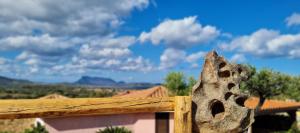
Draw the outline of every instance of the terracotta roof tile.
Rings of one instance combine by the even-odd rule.
[[[166,88],[162,86],[156,86],[148,89],[142,90],[131,90],[120,93],[114,96],[115,97],[123,97],[121,98],[130,97],[140,98],[155,97],[168,97],[168,92]]]
[[[300,108],[300,102],[285,101],[273,100],[265,100],[265,101],[262,107],[262,110],[268,110],[283,109],[296,108]],[[251,97],[247,99],[244,104],[245,104],[245,106],[251,109],[255,109],[255,108],[259,101],[259,98],[255,97]]]

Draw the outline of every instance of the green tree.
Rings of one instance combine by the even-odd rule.
[[[132,132],[124,127],[114,127],[110,126],[108,127],[107,127],[103,130],[99,130],[95,133],[132,133]]]
[[[191,94],[192,87],[196,84],[197,81],[192,77],[189,77],[188,82],[187,82],[186,78],[182,72],[170,72],[166,77],[164,82],[164,86],[165,86],[170,90],[173,95],[177,95],[182,96]]]
[[[193,86],[197,83],[197,81],[194,77],[190,76],[188,81],[188,85],[187,88],[188,86],[188,91],[190,94],[191,95],[192,90]]]
[[[273,97],[278,95],[282,93],[285,89],[289,88],[289,84],[291,80],[291,77],[287,75],[277,72],[275,72],[269,69],[263,69],[256,73],[256,69],[252,66],[248,65],[246,65],[246,69],[247,67],[249,72],[249,77],[248,81],[242,83],[241,85],[241,89],[249,91],[251,94],[259,96],[259,103],[256,107],[256,111],[260,109],[267,97],[268,98]]]

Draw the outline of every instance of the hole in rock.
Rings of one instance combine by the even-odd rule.
[[[229,83],[228,85],[228,89],[230,90],[236,85],[233,83]]]
[[[240,66],[238,69],[238,73],[241,74],[243,70],[242,69]]]
[[[225,70],[227,71],[218,72],[219,77],[223,78],[230,77],[230,71],[229,70]]]
[[[229,92],[226,93],[224,98],[226,99],[224,100],[228,100],[229,99],[232,94],[233,96],[233,93]]]
[[[220,69],[226,66],[226,64],[227,63],[223,62],[219,64],[219,69]]]
[[[225,111],[225,109],[223,103],[217,100],[213,102],[211,106],[211,113],[214,118],[221,118],[223,115]]]
[[[247,97],[239,97],[235,100],[238,105],[244,107],[244,104],[247,99]]]

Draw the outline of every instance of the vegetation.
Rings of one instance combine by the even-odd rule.
[[[278,72],[276,72],[270,69],[266,69],[266,68],[259,71],[257,71],[254,67],[249,65],[245,65],[246,67],[249,71],[249,80],[241,84],[241,90],[249,92],[253,95],[259,96],[260,97],[260,101],[256,109],[256,110],[260,109],[264,102],[266,98],[287,99],[291,99],[300,100],[300,77],[290,75]]]
[[[36,126],[32,126],[32,128],[30,129],[26,129],[24,133],[48,133],[48,132],[44,126],[43,126],[38,122]]]
[[[124,127],[116,127],[108,126],[110,127],[106,127],[104,130],[100,130],[95,133],[132,133],[132,132]]]
[[[30,128],[26,128],[24,131],[24,129],[20,131],[19,130],[18,133],[49,133],[48,132],[44,126],[43,126],[39,123],[38,122],[36,126],[32,125],[31,126]],[[17,132],[18,131],[0,131],[0,133],[17,133]],[[2,130],[1,128],[0,130]]]
[[[182,72],[170,72],[166,77],[164,83],[164,87],[165,85],[170,91],[173,95],[177,95],[181,96],[186,95],[190,95],[192,90],[192,88],[196,83],[197,82],[193,77],[189,77],[189,79],[188,81]]]
[[[83,86],[60,85],[59,85],[25,85],[21,86],[3,87],[0,87],[0,99],[32,99],[42,97],[51,94],[58,94],[73,98],[92,97],[109,97],[115,94],[117,90],[113,89],[96,89],[90,88]]]

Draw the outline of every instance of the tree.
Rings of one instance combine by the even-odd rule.
[[[188,92],[191,93],[192,91],[193,86],[197,83],[197,81],[194,77],[190,76],[188,82]]]
[[[259,102],[255,109],[256,111],[260,110],[266,98],[268,98],[276,96],[280,94],[285,90],[283,89],[287,89],[289,85],[291,79],[290,76],[277,72],[275,72],[269,69],[263,69],[256,73],[256,69],[252,66],[248,65],[246,65],[247,70],[248,68],[249,74],[249,80],[241,84],[241,89],[243,90],[247,90],[252,94],[259,96]]]
[[[196,84],[197,81],[192,77],[189,77],[188,84],[186,78],[182,72],[170,72],[166,77],[164,82],[164,86],[165,86],[170,90],[172,94],[182,96],[191,94],[192,87]]]

